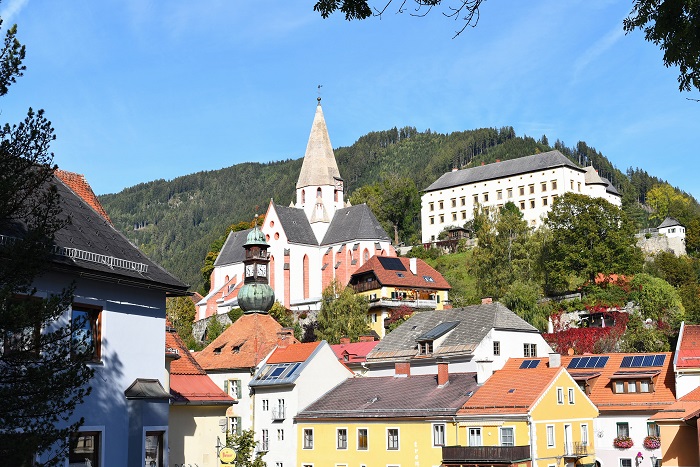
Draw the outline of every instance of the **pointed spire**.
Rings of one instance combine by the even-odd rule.
[[[302,166],[296,187],[297,189],[309,186],[334,186],[336,179],[341,179],[330,140],[319,98],[318,103]]]

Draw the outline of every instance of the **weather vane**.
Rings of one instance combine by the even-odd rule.
[[[320,84],[317,87],[318,91],[318,95],[317,100],[319,103],[320,105],[321,97],[321,88],[324,86]]]

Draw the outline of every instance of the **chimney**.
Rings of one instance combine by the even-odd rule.
[[[438,361],[437,366],[438,373],[437,374],[437,381],[438,387],[444,387],[449,381],[449,370],[448,366],[449,366],[447,361]]]
[[[395,377],[406,377],[410,376],[410,362],[396,362],[395,365]]]
[[[359,342],[374,342],[375,340],[375,339],[374,335],[370,335],[372,334],[368,335],[363,335],[359,336]]]
[[[280,329],[277,333],[277,344],[279,348],[285,348],[290,345],[293,341],[293,328],[287,327]]]
[[[409,258],[409,266],[410,270],[413,275],[417,275],[417,258]]]
[[[481,385],[485,383],[488,378],[493,374],[493,362],[488,360],[483,360],[479,361],[476,361],[477,365],[477,384]]]
[[[482,304],[491,304],[492,302],[493,301],[491,297],[485,297],[487,298],[482,298]]]
[[[340,340],[340,344],[341,344],[345,345],[350,344],[351,341],[349,337],[341,337]]]
[[[549,367],[552,368],[559,368],[561,365],[561,355],[558,353],[549,353]]]

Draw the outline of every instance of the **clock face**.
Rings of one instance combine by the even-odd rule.
[[[246,277],[249,277],[254,275],[254,265],[252,264],[248,264],[250,265],[246,265],[245,271]]]
[[[262,264],[258,264],[257,267],[257,275],[260,276],[265,277],[266,275],[266,265]]]

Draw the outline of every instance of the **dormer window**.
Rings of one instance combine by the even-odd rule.
[[[433,341],[425,341],[419,343],[419,354],[422,355],[431,355],[433,352]]]

